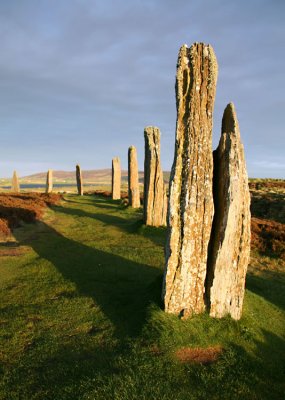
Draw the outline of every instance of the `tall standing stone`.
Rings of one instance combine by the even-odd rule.
[[[16,171],[14,171],[13,174],[12,180],[11,191],[15,193],[19,193],[20,192],[20,188],[19,179]]]
[[[53,172],[50,168],[47,173],[46,186],[46,193],[51,193],[53,189]]]
[[[117,200],[121,198],[121,170],[120,161],[119,157],[114,157],[112,160],[112,198],[113,200]]]
[[[167,199],[164,181],[163,178],[163,173],[160,161],[160,130],[156,127],[150,126],[145,128],[144,132],[145,144],[144,176],[144,221],[146,225],[157,226],[162,226],[166,225],[167,203]]]
[[[175,152],[170,181],[170,193],[168,217],[168,234],[166,246],[166,264],[163,288],[163,295],[166,312],[177,314],[186,317],[203,312],[205,308],[204,296],[207,265],[207,252],[211,231],[213,212],[212,178],[213,170],[212,143],[212,117],[215,97],[218,68],[215,55],[211,46],[200,43],[194,43],[189,49],[185,44],[181,47],[178,57],[176,81],[176,97],[177,115]]]
[[[241,317],[244,294],[246,272],[248,267],[250,251],[250,197],[243,145],[241,141],[238,122],[234,106],[231,102],[225,109],[222,122],[222,133],[218,148],[214,153],[214,198],[215,210],[209,254],[207,285],[208,297],[210,294],[210,315],[214,317],[222,317],[228,314],[237,321]]]
[[[128,150],[128,192],[129,204],[134,208],[139,208],[140,206],[140,200],[139,179],[138,168],[137,153],[136,149],[134,146],[130,146]]]
[[[82,174],[80,165],[77,164],[76,167],[76,179],[77,185],[78,195],[82,196],[83,194],[83,185]]]

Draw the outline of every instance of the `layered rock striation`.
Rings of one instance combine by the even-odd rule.
[[[213,109],[215,97],[218,68],[215,55],[211,46],[200,43],[195,43],[189,48],[185,45],[181,47],[178,57],[176,81],[176,98],[177,114],[175,152],[170,181],[170,192],[168,218],[168,231],[166,247],[166,265],[163,288],[163,298],[166,311],[186,317],[203,312],[205,308],[204,295],[205,290],[204,286],[207,268],[207,255],[214,209],[213,205],[212,184],[213,169],[212,142]]]
[[[167,202],[166,190],[164,182],[160,159],[160,132],[159,128],[153,126],[149,126],[144,129],[145,147],[144,174],[144,224],[152,226],[166,226]]]
[[[129,205],[134,208],[139,208],[140,206],[140,200],[139,179],[138,170],[137,151],[135,147],[134,146],[130,146],[128,150],[128,191]]]
[[[237,321],[241,317],[245,286],[245,280],[250,254],[250,197],[244,151],[240,136],[239,126],[233,103],[229,103],[225,109],[222,122],[222,132],[219,145],[214,154],[214,195],[215,213],[209,251],[207,285],[207,294],[211,316],[220,318],[228,314]]]

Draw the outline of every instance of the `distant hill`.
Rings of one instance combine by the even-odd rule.
[[[83,177],[84,183],[92,183],[111,184],[111,169],[99,169],[97,170],[82,170]],[[76,180],[75,175],[75,171],[53,171],[53,177],[54,183],[75,183]],[[20,178],[20,182],[31,183],[42,183],[46,181],[47,172],[38,173],[23,177]],[[128,170],[122,170],[122,181],[127,183],[128,177]],[[139,171],[139,180],[142,184],[144,175],[143,171]],[[169,179],[170,172],[166,171],[164,174],[164,178],[167,183]]]

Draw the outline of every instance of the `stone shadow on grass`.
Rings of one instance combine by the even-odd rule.
[[[269,271],[267,272],[263,271],[261,275],[257,275],[248,273],[246,279],[246,288],[250,291],[262,297],[267,300],[281,309],[285,310],[285,299],[284,295],[285,289],[285,274],[274,272],[274,273]]]
[[[33,235],[19,243],[32,247],[37,254],[53,264],[65,279],[75,283],[79,295],[91,297],[102,310],[106,317],[114,324],[116,336],[121,339],[130,336],[138,336],[145,322],[149,305],[153,302],[159,304],[162,276],[162,272],[156,268],[135,262],[116,255],[92,248],[81,243],[67,238],[43,222],[39,222],[42,231],[46,231],[45,235]],[[17,229],[13,233],[17,240]]]
[[[175,387],[175,399],[264,399],[276,400],[284,397],[284,368],[285,340],[269,331],[263,331],[263,341],[251,339],[255,344],[255,352],[249,352],[242,346],[235,343],[229,343],[217,361],[209,365],[203,365],[195,363],[186,364],[182,375],[181,368],[177,368],[177,362],[173,362],[173,356],[168,359],[166,368],[163,354],[154,356],[151,352],[146,360],[147,347],[139,352],[131,354],[133,349],[122,343],[114,348],[100,343],[95,345],[82,343],[75,341],[61,344],[44,353],[39,358],[35,352],[34,358],[29,357],[29,353],[25,353],[26,362],[17,363],[10,373],[6,381],[13,391],[14,398],[22,398],[24,383],[27,396],[23,398],[30,398],[37,393],[45,395],[37,398],[58,399],[67,399],[71,400],[87,398],[112,399],[116,391],[117,398],[159,398],[168,399],[173,398],[173,382],[179,382]],[[156,384],[158,380],[160,389],[158,394]]]
[[[99,208],[111,209],[116,210],[118,206],[119,206],[121,201],[119,200],[112,200],[111,198],[107,198],[102,196],[90,196],[86,200],[83,196],[84,201],[83,202],[82,197],[77,196],[79,195],[74,195],[75,198],[79,198],[81,202],[74,200],[72,200],[69,198],[64,197],[64,201],[67,203],[71,203],[79,205],[82,204],[90,205],[94,205]]]
[[[85,211],[81,209],[70,207],[64,207],[59,205],[53,206],[53,210],[73,216],[97,219],[99,221],[107,225],[111,225],[116,227],[128,233],[141,235],[151,240],[156,244],[160,246],[165,246],[166,231],[166,227],[159,227],[145,226],[142,219],[142,215],[139,211],[133,215],[128,215],[127,218],[120,217],[116,215],[96,212],[96,208],[108,209],[109,208],[114,209],[115,212],[118,208],[118,204],[110,205],[110,200],[106,200],[102,197],[100,200],[96,199],[91,203],[88,204],[94,205],[94,213]]]

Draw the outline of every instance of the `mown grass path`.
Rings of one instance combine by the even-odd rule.
[[[18,253],[1,257],[0,334],[0,346],[1,375],[0,400],[19,400],[157,399],[281,399],[284,393],[284,274],[270,271],[270,275],[253,274],[249,277],[243,318],[238,323],[229,319],[213,320],[205,314],[186,321],[164,313],[160,307],[160,293],[164,260],[163,249],[165,230],[146,228],[141,224],[142,212],[123,207],[117,202],[94,196],[79,197],[70,195],[59,205],[48,211],[42,222],[26,225],[14,232]],[[185,347],[205,347],[220,345],[224,351],[216,363],[204,365],[192,363],[184,364],[175,359],[175,350]]]

